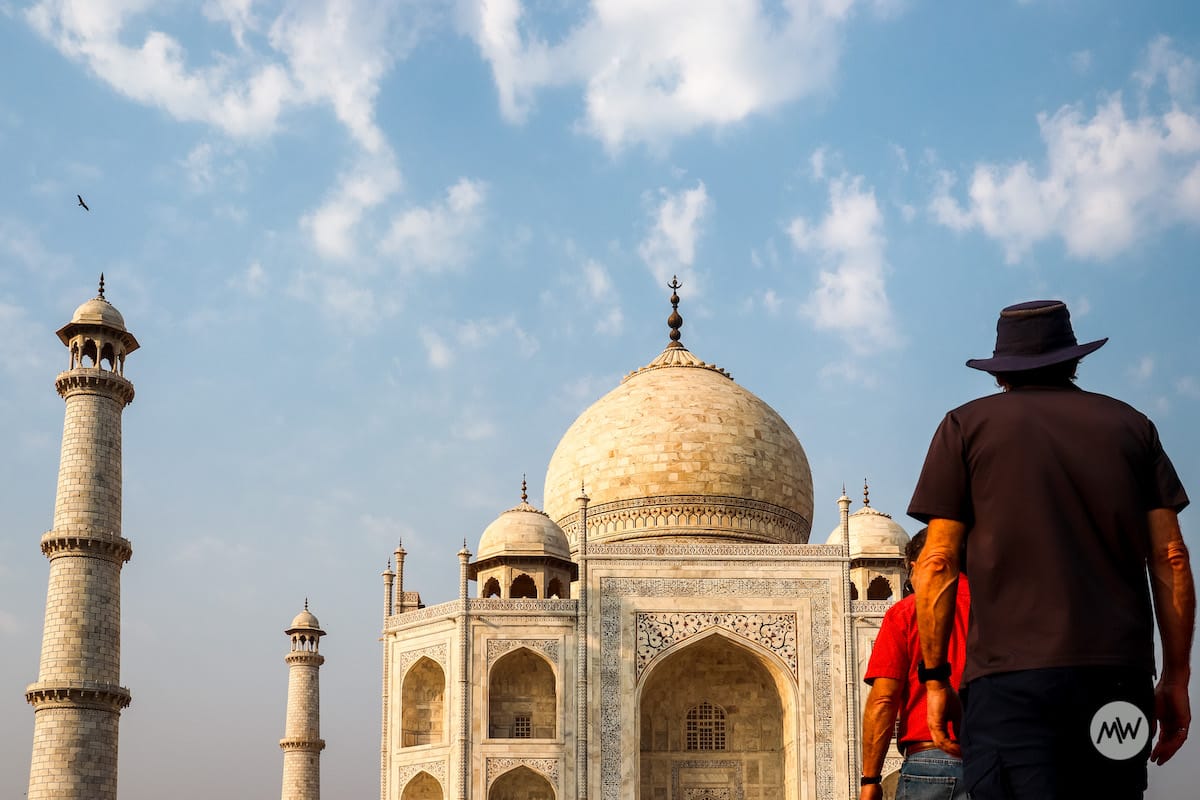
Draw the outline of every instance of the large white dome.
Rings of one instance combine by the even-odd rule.
[[[544,493],[546,513],[566,531],[574,546],[581,484],[589,495],[589,541],[685,536],[803,544],[810,534],[813,500],[811,471],[802,445],[785,421],[767,404],[732,380],[725,371],[704,362],[674,341],[653,362],[631,374],[579,416],[560,440],[548,467]]]

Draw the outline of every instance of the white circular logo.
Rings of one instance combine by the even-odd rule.
[[[1150,722],[1138,707],[1126,701],[1112,701],[1101,707],[1093,717],[1090,727],[1091,741],[1099,753],[1112,760],[1126,760],[1135,756],[1142,751],[1150,736]]]

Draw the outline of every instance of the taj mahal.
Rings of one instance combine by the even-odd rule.
[[[631,354],[631,372],[568,426],[545,469],[543,509],[529,504],[527,485],[477,538],[460,549],[457,599],[427,607],[410,575],[423,569],[398,545],[381,579],[382,684],[379,775],[381,800],[844,800],[858,796],[862,674],[883,614],[902,593],[907,532],[889,515],[871,506],[867,489],[857,511],[843,490],[838,527],[813,541],[813,480],[805,450],[785,420],[757,396],[683,345],[678,282],[673,282],[665,346],[659,354]],[[133,546],[122,534],[121,418],[135,391],[125,371],[140,344],[105,295],[102,277],[99,294],[81,305],[57,334],[69,352],[68,367],[54,382],[66,408],[53,528],[40,540],[50,573],[39,673],[25,694],[35,713],[28,800],[116,800],[118,719],[133,695],[120,679],[120,578]],[[285,629],[287,713],[282,740],[282,800],[318,800],[321,791],[320,676],[323,629],[307,603]],[[893,750],[884,774],[900,767]]]

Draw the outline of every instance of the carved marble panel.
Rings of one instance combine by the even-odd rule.
[[[660,653],[674,645],[708,629],[716,627],[758,644],[778,655],[788,666],[793,678],[798,676],[796,641],[797,615],[793,613],[717,613],[669,612],[665,613],[637,613],[636,618],[637,644],[637,664],[636,673],[639,679],[646,666]]]
[[[559,778],[559,760],[550,758],[516,758],[506,757],[492,758],[488,757],[486,761],[486,786],[490,789],[491,785],[496,778],[516,767],[525,766],[545,776],[557,790]]]
[[[559,641],[555,639],[489,639],[487,643],[487,663],[489,671],[493,663],[501,656],[515,649],[523,647],[543,653],[551,662],[557,666],[559,658]]]
[[[744,791],[741,762],[736,760],[698,760],[678,761],[672,764],[672,796],[698,800],[744,800]],[[681,773],[685,770],[699,770],[724,771],[733,779],[734,787],[691,787],[681,786]]]
[[[401,653],[398,660],[399,664],[398,674],[403,676],[411,664],[423,657],[427,657],[439,664],[445,672],[447,665],[447,644],[440,644]]]
[[[420,772],[427,772],[440,782],[444,793],[446,789],[446,765],[444,761],[429,761],[420,763],[403,765],[398,768],[397,780],[401,793],[408,782]]]

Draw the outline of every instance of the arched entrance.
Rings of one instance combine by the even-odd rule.
[[[692,640],[664,655],[646,677],[639,698],[639,800],[694,797],[721,797],[768,800],[794,795],[795,781],[788,774],[795,764],[785,751],[792,740],[790,717],[785,711],[779,678],[759,654],[718,632]]]
[[[500,776],[492,785],[488,792],[488,800],[555,800],[554,788],[544,776],[524,766],[520,766]]]
[[[441,786],[435,778],[427,772],[422,771],[413,777],[405,787],[401,796],[401,800],[443,800],[443,794]]]

